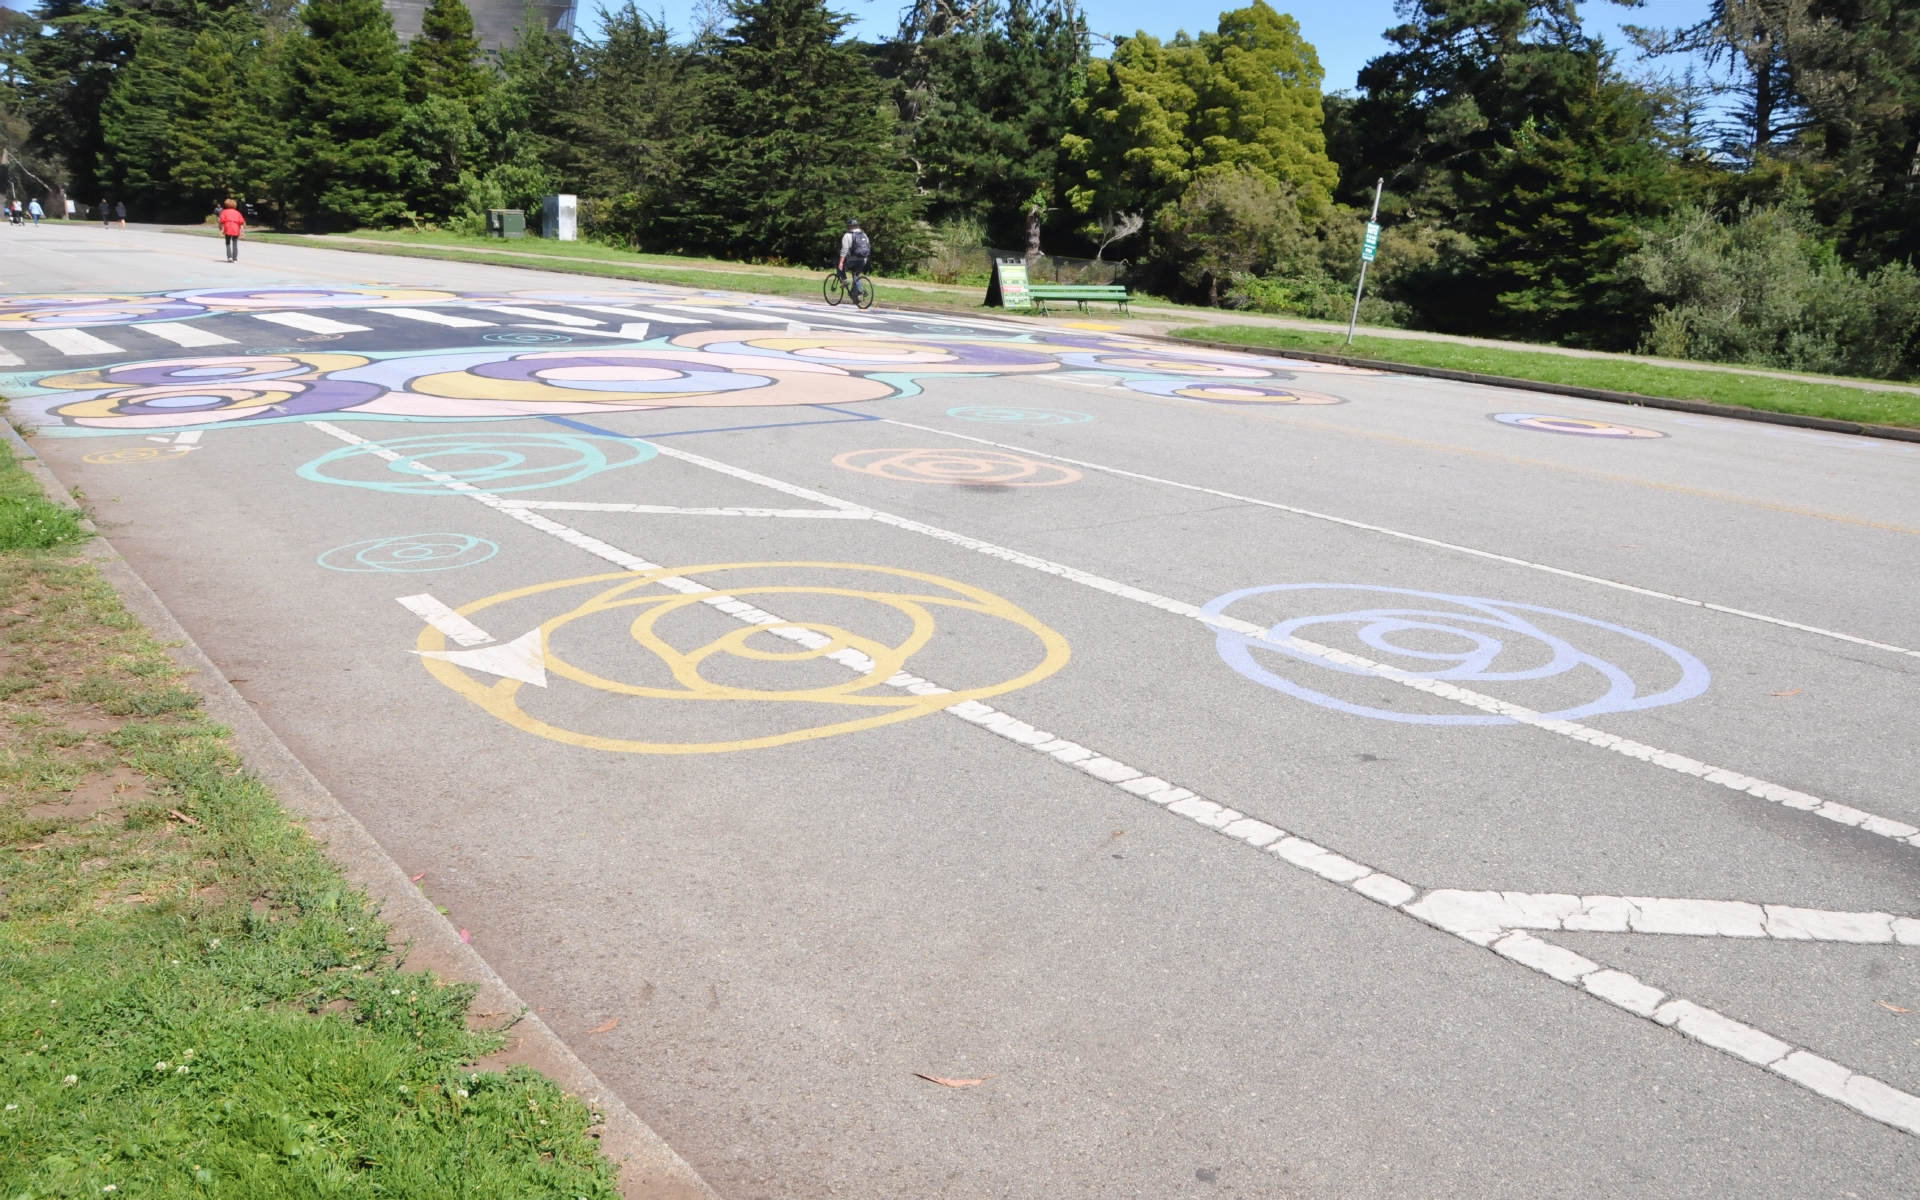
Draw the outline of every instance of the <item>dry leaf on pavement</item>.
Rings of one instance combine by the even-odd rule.
[[[965,1079],[936,1077],[926,1073],[914,1072],[915,1076],[949,1088],[961,1088],[978,1086],[995,1076],[989,1075],[981,1078]]]
[[[1904,1014],[1911,1011],[1906,1008],[1900,1007],[1883,1000],[1877,1000],[1876,1003],[1892,1012]]]
[[[608,1020],[588,1031],[593,1034],[605,1033],[611,1031],[617,1027],[621,1019],[616,1017]]]

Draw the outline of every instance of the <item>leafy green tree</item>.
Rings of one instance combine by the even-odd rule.
[[[1302,254],[1306,241],[1297,203],[1290,187],[1276,182],[1266,173],[1243,165],[1198,175],[1179,200],[1160,209],[1155,230],[1167,255],[1177,264],[1183,279],[1189,286],[1206,285],[1208,303],[1218,305],[1223,285],[1231,285],[1239,275],[1268,272],[1281,257]]]
[[[405,65],[406,92],[409,103],[418,104],[433,96],[443,97],[470,105],[479,100],[492,87],[492,74],[480,65],[482,50],[474,31],[473,15],[463,0],[430,0],[423,14],[421,31],[407,47]]]
[[[376,225],[400,218],[404,212],[404,171],[397,134],[405,108],[401,52],[390,16],[378,0],[310,0],[303,12],[307,35],[294,41],[286,57],[285,114],[290,133],[286,166],[288,201],[311,223],[326,227]]]
[[[1276,12],[1265,0],[1255,0],[1253,6],[1221,14],[1217,32],[1201,35],[1199,48],[1211,67],[1196,98],[1195,118],[1188,134],[1200,169],[1217,166],[1244,166],[1290,186],[1305,211],[1313,216],[1325,213],[1339,175],[1327,156],[1321,93],[1323,74],[1315,49],[1302,38],[1296,19]]]
[[[1205,85],[1204,61],[1194,46],[1182,37],[1169,46],[1144,33],[1120,41],[1110,59],[1089,62],[1084,96],[1074,104],[1077,129],[1063,137],[1065,199],[1083,217],[1130,212],[1151,214],[1180,196],[1191,178],[1195,157],[1188,132],[1200,87]]]
[[[859,217],[871,233],[878,265],[916,262],[924,248],[924,234],[918,224],[912,174],[905,164],[897,118],[865,56],[840,39],[849,19],[828,9],[822,0],[731,0],[732,25],[715,49],[713,76],[705,92],[704,117],[689,175],[688,196],[663,232],[681,245],[718,253],[781,258],[793,262],[822,263],[833,253],[847,218]]]
[[[1168,44],[1144,34],[1121,41],[1109,61],[1089,63],[1086,96],[1075,105],[1079,127],[1063,140],[1065,197],[1086,222],[1084,233],[1093,241],[1097,230],[1113,228],[1125,212],[1151,216],[1183,196],[1196,176],[1250,171],[1285,189],[1309,220],[1326,216],[1338,175],[1328,156],[1320,86],[1323,74],[1313,47],[1301,38],[1297,23],[1260,0],[1250,6],[1221,14],[1217,29],[1195,40],[1182,32]]]

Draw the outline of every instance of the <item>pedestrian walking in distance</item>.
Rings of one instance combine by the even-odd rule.
[[[245,224],[245,217],[233,199],[226,199],[219,213],[218,220],[225,239],[228,262],[237,262],[239,244]]]
[[[114,213],[121,229],[126,229],[126,224],[127,211],[123,200],[115,203],[114,208]]]
[[[103,228],[110,229],[112,225],[112,212],[110,204],[104,199],[98,205],[99,212],[102,218]]]
[[[44,209],[37,198],[30,201],[28,209],[33,225],[37,227],[44,215]]]

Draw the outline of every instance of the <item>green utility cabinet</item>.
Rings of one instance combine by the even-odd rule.
[[[526,222],[524,210],[490,209],[487,216],[487,230],[490,237],[510,239],[523,239],[526,235]]]

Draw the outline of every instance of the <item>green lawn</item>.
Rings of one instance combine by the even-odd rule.
[[[400,256],[510,266],[633,281],[819,299],[827,267],[811,270],[637,253],[586,241],[564,242],[534,238],[503,240],[441,232],[368,231],[345,235],[248,234],[251,239]],[[876,279],[876,300],[893,303],[979,306],[985,289],[920,283],[907,287],[897,280]]]
[[[398,968],[379,918],[242,764],[166,655],[127,612],[91,564],[59,548],[0,552],[0,1198],[110,1196],[259,1200],[284,1197],[616,1197],[615,1174],[587,1132],[595,1116],[532,1071],[478,1072],[469,1066],[503,1039],[466,1028],[471,989]],[[0,495],[17,500],[32,481],[8,456],[0,456]]]
[[[1920,427],[1920,393],[1870,390],[1839,381],[1829,383],[1779,379],[1717,370],[1693,370],[1609,359],[1574,357],[1516,347],[1511,349],[1462,345],[1450,342],[1361,336],[1347,349],[1344,334],[1250,326],[1191,326],[1172,331],[1172,336],[1280,349],[1295,348],[1345,354],[1358,358],[1397,362],[1656,397],[1705,402],[1869,424]]]

